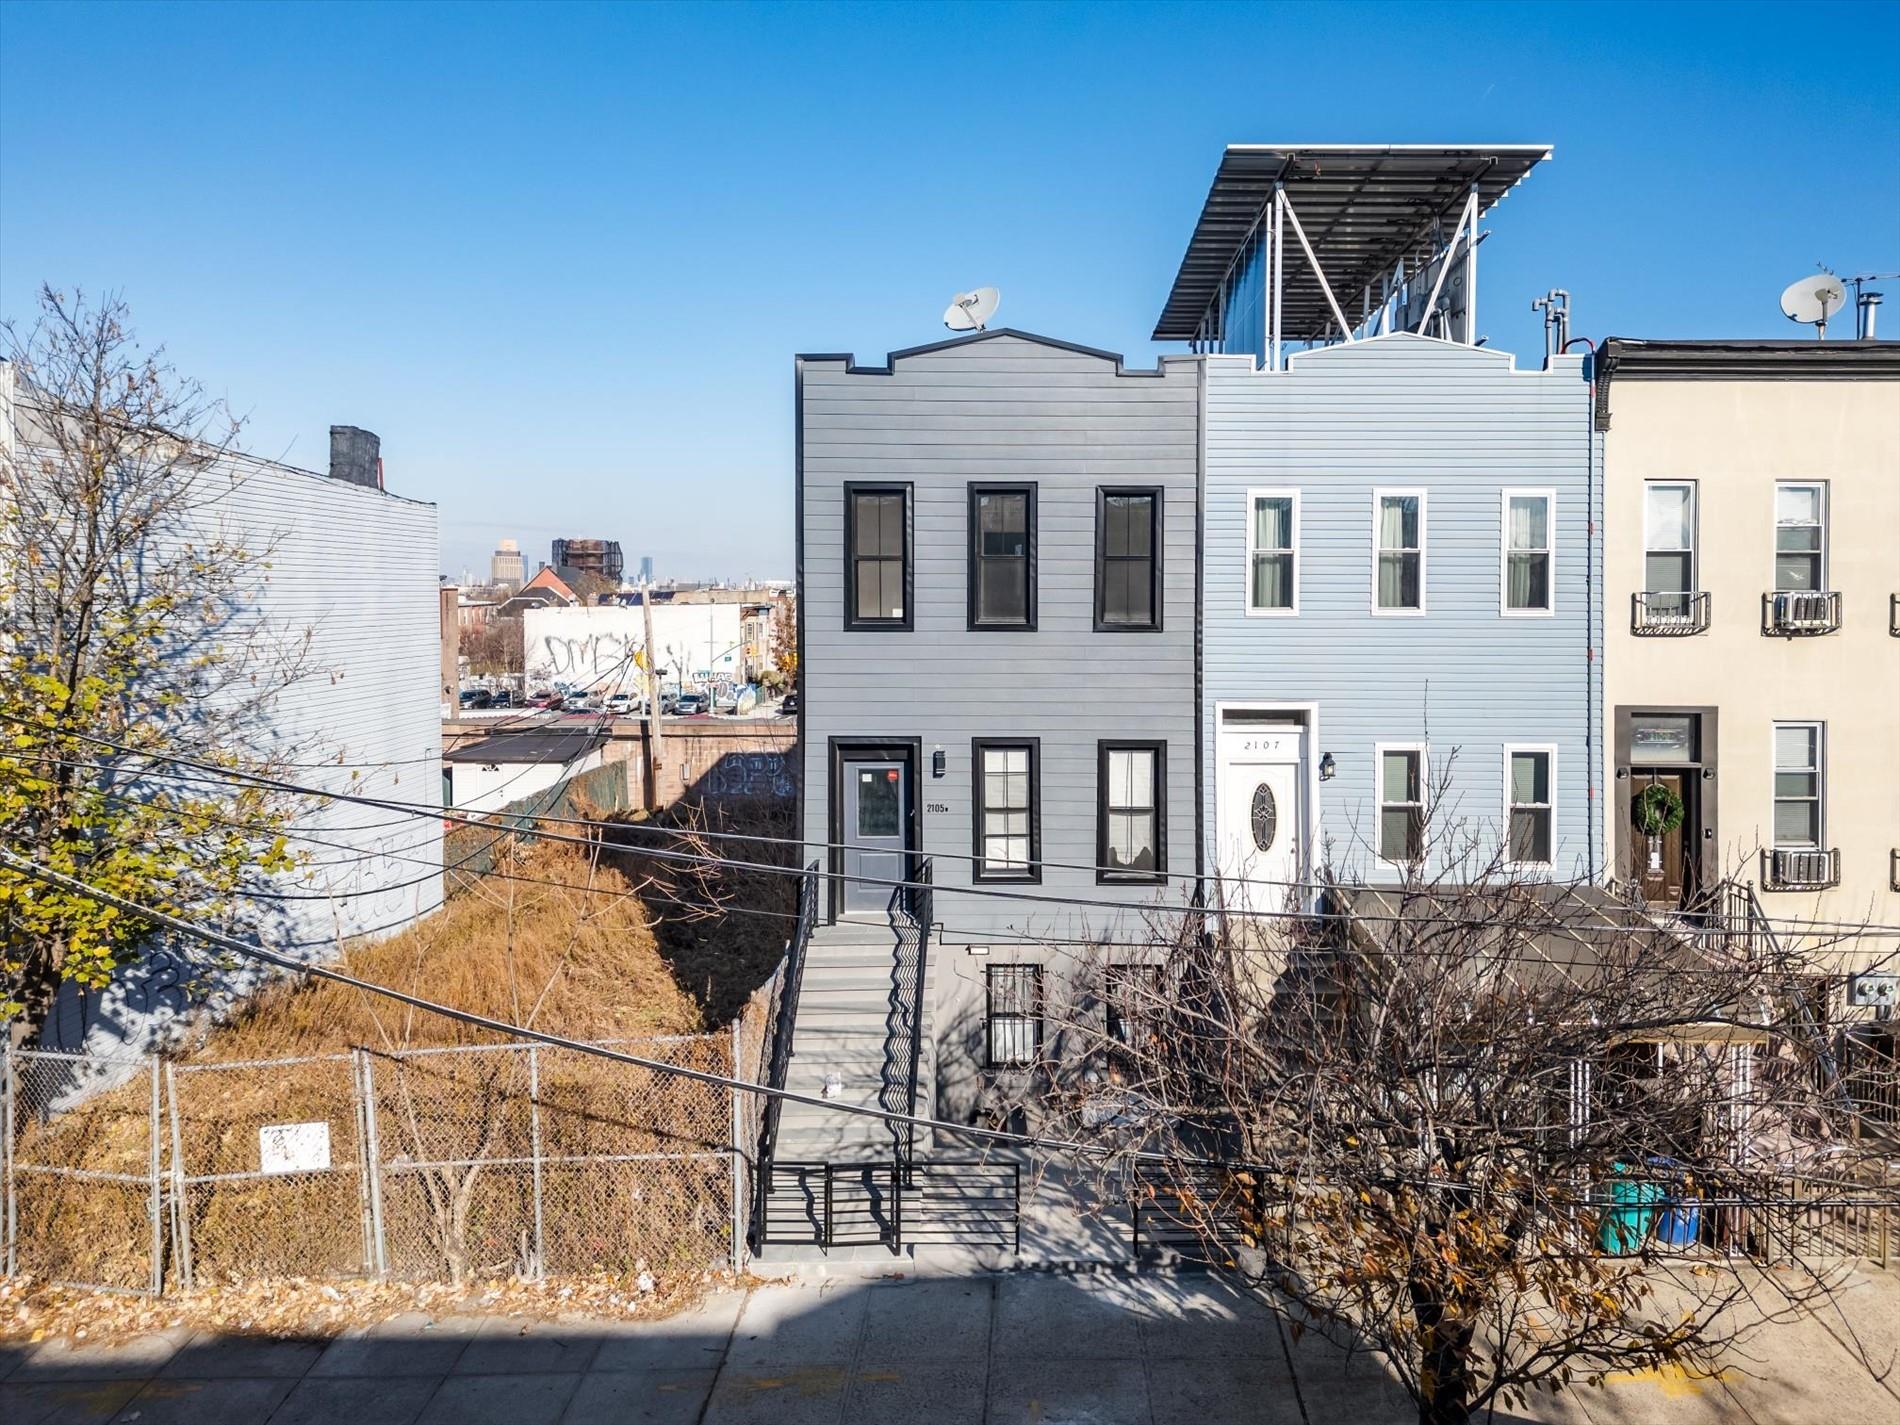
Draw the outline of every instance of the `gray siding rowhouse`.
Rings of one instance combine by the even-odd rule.
[[[1274,703],[1307,705],[1303,876],[1327,870],[1342,880],[1392,881],[1399,873],[1376,855],[1375,753],[1380,744],[1427,744],[1428,776],[1449,783],[1442,812],[1485,846],[1495,847],[1506,818],[1506,745],[1553,747],[1556,757],[1550,877],[1596,878],[1604,860],[1592,808],[1600,687],[1601,610],[1599,457],[1590,422],[1590,390],[1581,359],[1557,356],[1541,371],[1519,371],[1510,354],[1403,333],[1296,353],[1283,373],[1264,372],[1246,357],[1206,357],[1203,727],[1207,871],[1218,872],[1223,726],[1233,738],[1239,713]],[[1504,491],[1545,490],[1554,494],[1554,610],[1545,617],[1502,612]],[[1410,615],[1374,614],[1374,503],[1377,490],[1424,491],[1424,612]],[[1298,491],[1297,613],[1248,614],[1249,491]],[[1245,771],[1228,779],[1227,797],[1245,795],[1253,779]],[[1336,774],[1321,781],[1317,764],[1330,753]]]
[[[1197,869],[1196,649],[1200,371],[1195,358],[1164,358],[1155,370],[1125,371],[1119,357],[1006,329],[891,354],[883,368],[860,368],[847,356],[801,356],[797,362],[803,835],[806,861],[836,864],[826,843],[837,840],[832,751],[834,740],[915,744],[921,854],[931,858],[943,946],[932,966],[939,1033],[949,1032],[944,1012],[979,1010],[984,964],[1042,959],[1036,947],[1138,933],[1141,915],[1058,903],[1062,897],[1136,907],[1187,902]],[[907,629],[857,630],[846,628],[844,543],[846,482],[907,483],[913,492],[914,568]],[[1036,487],[1035,628],[1005,631],[969,628],[968,565],[971,482],[1031,483]],[[1166,884],[1097,883],[1098,742],[1118,739],[1159,741],[1165,748]],[[1041,882],[972,888],[974,739],[1038,739]],[[1098,631],[1094,618],[1098,488],[1151,485],[1163,491],[1159,632]],[[988,960],[966,956],[969,943],[991,947]]]

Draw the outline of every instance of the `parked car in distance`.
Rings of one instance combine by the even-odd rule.
[[[512,707],[517,704],[512,690],[505,688],[495,690],[492,694],[490,706],[496,708],[503,708]]]
[[[785,695],[780,704],[778,711],[781,716],[796,716],[799,710],[799,701],[797,693],[793,692]]]
[[[459,696],[460,706],[465,709],[485,709],[494,706],[493,695],[486,689],[475,688],[462,690]]]
[[[710,700],[705,693],[687,692],[679,695],[674,708],[675,715],[682,717],[705,715],[711,711]]]
[[[547,710],[561,710],[565,704],[564,696],[558,692],[549,692],[541,695],[531,700],[530,706]]]
[[[606,709],[617,715],[627,715],[639,710],[640,700],[633,695],[625,692],[617,692],[609,697],[606,702]]]
[[[663,691],[660,696],[660,712],[664,715],[671,715],[677,710],[680,694],[676,691]]]

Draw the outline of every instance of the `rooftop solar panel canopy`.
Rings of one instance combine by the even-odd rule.
[[[1554,150],[1550,144],[1460,145],[1245,145],[1227,147],[1153,337],[1158,341],[1192,341],[1201,333],[1202,318],[1219,297],[1221,285],[1269,204],[1276,185],[1282,184],[1337,298],[1352,311],[1362,291],[1393,271],[1401,258],[1429,256],[1438,249],[1440,231],[1448,236],[1475,184],[1482,216]],[[1285,264],[1282,330],[1287,341],[1320,342],[1332,326],[1331,311],[1317,280],[1289,234],[1289,246],[1296,259]]]

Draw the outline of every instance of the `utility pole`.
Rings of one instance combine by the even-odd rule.
[[[641,589],[644,634],[647,707],[645,747],[645,807],[650,812],[657,811],[660,805],[659,779],[662,762],[661,750],[662,726],[658,670],[655,658],[649,580],[642,580]]]

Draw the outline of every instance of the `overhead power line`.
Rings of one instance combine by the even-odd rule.
[[[1206,1168],[1274,1173],[1286,1170],[1264,1162],[1155,1151],[1012,1132],[823,1098],[736,1077],[654,1059],[464,1010],[317,964],[309,963],[200,927],[174,915],[106,891],[1,848],[0,858],[29,876],[118,909],[245,958],[256,960],[304,977],[328,981],[512,1039],[542,1044],[709,1086],[898,1126],[915,1127],[1016,1148],[1158,1163],[1171,1168]],[[1853,1198],[1831,1205],[1815,1199],[1752,1198],[1735,1200],[1738,1206],[1863,1206],[1880,1198]],[[1443,1188],[1442,1180],[1417,1179],[1416,1186]],[[1598,1027],[1598,1034],[1618,1029]]]

